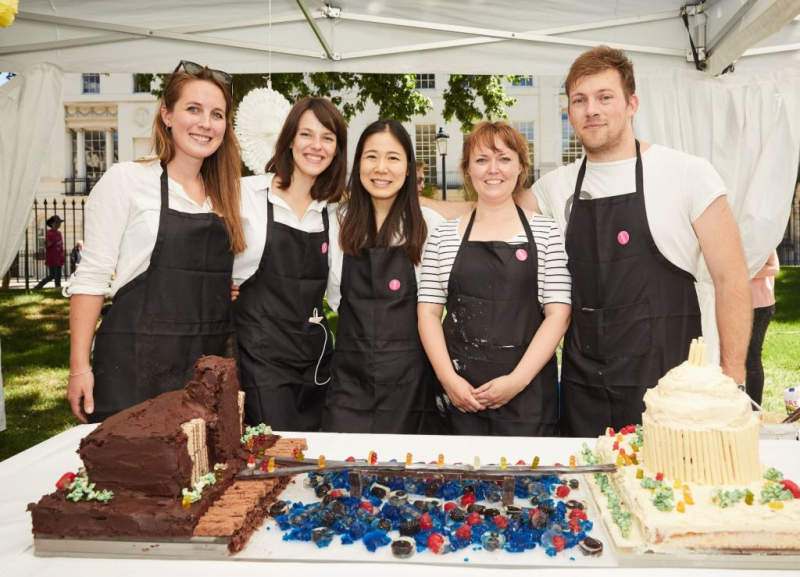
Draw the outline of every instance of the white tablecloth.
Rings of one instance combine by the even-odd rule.
[[[256,562],[234,557],[229,561],[208,561],[141,559],[60,558],[34,556],[30,516],[26,509],[27,504],[54,490],[54,483],[65,471],[76,471],[81,464],[76,452],[80,439],[91,431],[91,424],[73,428],[0,463],[0,576],[66,577],[70,575],[98,575],[113,577],[152,575],[168,575],[172,577],[211,575],[219,576],[280,574],[286,576],[312,574],[318,577],[350,577],[362,575],[396,577],[408,577],[409,571],[439,576],[494,575],[496,571],[474,566],[438,566],[395,563],[340,563]],[[404,459],[407,452],[412,452],[414,460],[434,460],[442,452],[448,462],[471,462],[479,455],[482,463],[498,462],[503,455],[512,463],[521,458],[529,462],[535,456],[540,456],[542,464],[567,463],[570,454],[577,453],[584,439],[397,436],[393,435],[351,435],[280,432],[284,437],[306,437],[309,445],[308,457],[324,454],[328,459],[345,458],[350,455],[365,458],[370,450],[377,450],[379,459]],[[515,573],[536,571],[548,575],[632,576],[647,573],[647,577],[763,575],[763,571],[750,570],[650,568],[646,569],[563,567],[508,570]],[[792,479],[800,480],[800,443],[792,441],[765,441],[761,442],[761,462],[776,466]],[[799,571],[774,571],[770,575],[797,575]]]

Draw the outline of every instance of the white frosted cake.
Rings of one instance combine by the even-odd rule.
[[[690,360],[671,370],[645,396],[646,409],[643,415],[643,425],[626,427],[619,432],[611,430],[599,438],[595,449],[584,446],[581,457],[584,463],[616,463],[617,473],[592,475],[589,484],[616,545],[624,550],[643,551],[705,550],[764,551],[800,551],[800,488],[775,469],[762,470],[758,452],[758,417],[750,407],[749,398],[718,367],[705,364],[704,344],[693,343]]]

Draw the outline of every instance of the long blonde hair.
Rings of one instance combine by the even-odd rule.
[[[207,67],[195,74],[190,74],[182,70],[174,73],[169,79],[159,104],[165,106],[168,111],[172,111],[182,92],[184,85],[194,80],[203,80],[216,85],[223,93],[226,104],[226,130],[219,148],[211,155],[204,159],[200,172],[206,192],[210,198],[215,211],[223,217],[228,234],[231,251],[235,254],[243,251],[246,246],[242,225],[240,199],[241,161],[240,148],[233,129],[233,104],[230,88],[218,80]],[[164,165],[168,163],[175,157],[175,146],[170,132],[161,117],[159,105],[154,121],[153,131],[154,149],[156,155]]]

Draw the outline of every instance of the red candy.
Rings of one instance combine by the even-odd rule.
[[[543,514],[538,508],[532,508],[529,513],[529,518],[531,525],[536,525],[536,524],[538,520]]]
[[[371,514],[372,512],[373,514],[374,509],[373,505],[370,502],[366,501],[362,501],[359,506],[360,508],[364,509]]]
[[[613,427],[609,427],[608,426],[607,431],[608,436],[615,436],[615,431]]]
[[[569,521],[569,526],[573,534],[577,534],[581,531],[581,527],[580,520],[577,518],[571,518]]]
[[[445,512],[448,512],[453,509],[457,507],[457,504],[451,501],[449,501],[444,504],[443,508]]]
[[[565,541],[564,537],[560,535],[557,535],[552,538],[552,544],[556,551],[561,552],[565,547]]]
[[[425,530],[433,528],[433,522],[431,516],[427,513],[423,513],[419,519],[419,523],[420,529]]]
[[[583,520],[587,520],[587,516],[585,512],[579,508],[575,508],[570,511],[569,516],[568,516],[570,520],[575,519]]]
[[[476,502],[476,498],[474,494],[475,493],[467,493],[462,496],[460,501],[462,506],[466,507],[467,506]]]
[[[619,442],[617,441],[615,441],[613,445],[612,450],[615,451],[619,450]]]
[[[76,476],[73,472],[67,472],[62,475],[56,483],[57,489],[68,489],[74,480]]]
[[[523,466],[527,463],[523,460],[521,459],[516,462],[517,467],[518,466]]]
[[[458,537],[467,541],[471,539],[472,534],[470,525],[464,524],[456,530],[454,534]]]
[[[507,518],[501,515],[498,515],[493,518],[493,523],[498,529],[503,530],[507,527],[509,522]]]
[[[428,537],[427,544],[428,548],[435,554],[439,554],[443,551],[445,540],[441,534],[437,533],[433,533]]]
[[[340,489],[335,489],[329,492],[329,494],[331,498],[337,498],[341,497],[345,495],[344,491]]]
[[[790,491],[795,499],[800,499],[800,488],[795,482],[785,479],[780,481],[780,482],[786,490]]]
[[[556,495],[560,498],[564,498],[568,496],[570,492],[569,486],[565,485],[559,485],[556,490]]]
[[[656,481],[663,481],[663,478],[664,476],[662,472],[658,472],[657,474],[656,472],[656,478],[655,476]]]
[[[355,462],[356,459],[352,456],[350,456],[345,459],[346,462]]]
[[[468,515],[466,521],[468,525],[473,525],[480,524],[482,521],[481,515],[477,512],[473,512]]]
[[[636,432],[636,425],[629,425],[622,428],[621,428],[619,432],[624,435],[627,434],[632,434]]]

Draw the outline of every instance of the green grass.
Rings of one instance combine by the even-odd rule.
[[[61,296],[59,288],[28,293],[21,291],[0,291],[0,336],[2,351],[2,365],[6,412],[6,430],[0,433],[0,461],[79,423],[72,415],[65,398],[68,377],[69,345],[69,301]]]
[[[762,406],[766,410],[785,413],[783,390],[788,387],[800,385],[800,267],[784,267],[776,280],[776,310],[766,335],[762,357],[765,370],[765,386]]]
[[[2,342],[2,365],[8,430],[0,432],[0,461],[77,424],[64,399],[68,375],[69,341],[68,326],[69,302],[55,289],[27,293],[23,291],[0,291],[0,338]],[[800,267],[785,267],[776,280],[776,313],[769,327],[764,345],[765,387],[763,405],[766,410],[784,412],[782,392],[784,388],[800,384],[800,277]],[[336,316],[326,310],[334,329]]]

